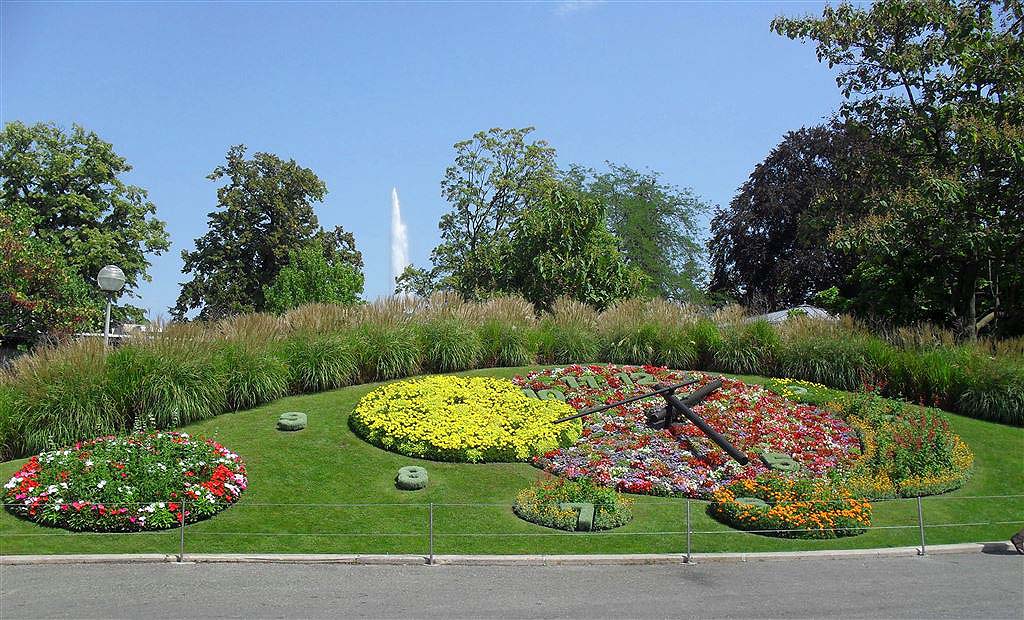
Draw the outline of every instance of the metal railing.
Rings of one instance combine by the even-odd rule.
[[[0,527],[0,555],[6,555],[4,541],[29,539],[107,537],[129,539],[148,536],[162,545],[173,535],[177,562],[186,562],[188,548],[203,539],[310,540],[336,554],[338,545],[324,541],[349,540],[350,550],[356,540],[369,541],[360,553],[408,553],[412,548],[428,564],[434,564],[439,543],[444,541],[449,554],[467,550],[467,545],[457,541],[503,539],[505,544],[468,545],[469,553],[519,552],[528,545],[514,545],[510,541],[529,541],[530,552],[552,554],[572,552],[561,543],[544,543],[564,536],[598,549],[616,548],[629,541],[636,553],[679,553],[682,562],[692,563],[701,539],[725,536],[747,537],[747,542],[728,546],[730,550],[748,553],[766,549],[785,550],[785,541],[764,545],[765,536],[803,533],[804,529],[735,529],[706,515],[695,519],[695,512],[703,512],[707,503],[699,500],[634,496],[634,521],[622,528],[590,532],[572,532],[541,527],[519,519],[504,520],[512,510],[511,503],[263,503],[242,501],[215,518],[191,522],[186,518],[172,528],[134,532],[80,532],[35,526],[26,532],[21,524]],[[874,500],[874,523],[870,526],[815,529],[820,533],[852,530],[911,532],[919,555],[927,554],[927,531],[949,528],[977,528],[987,526],[1006,527],[1006,538],[1024,524],[1024,494],[970,496],[935,496]],[[950,511],[936,508],[943,502],[983,501],[982,519],[942,520]],[[280,516],[260,521],[274,524],[274,530],[234,529],[247,520],[228,516],[254,510],[281,512]],[[368,512],[367,519],[323,518],[322,511]],[[271,553],[295,553],[295,542],[271,546]],[[900,510],[878,512],[879,505],[909,504]],[[124,549],[120,540],[102,551],[119,552]],[[830,549],[829,538],[816,542],[816,548]],[[215,550],[218,545],[200,544],[201,553]],[[794,547],[808,548],[805,539],[793,539]],[[189,503],[172,499],[188,515]],[[26,545],[19,545],[17,553],[33,553]],[[305,544],[302,552],[324,553]],[[365,528],[384,523],[389,531]],[[145,503],[118,503],[116,507],[153,504]],[[709,548],[720,551],[723,545],[709,544]],[[302,523],[303,515],[311,522],[305,528]],[[504,518],[494,522],[495,510]],[[842,544],[843,549],[865,545]],[[935,519],[928,519],[930,507]]]

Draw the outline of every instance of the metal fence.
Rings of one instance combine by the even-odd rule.
[[[677,553],[683,562],[693,562],[695,554],[724,550],[746,552],[786,550],[786,541],[766,543],[772,536],[803,532],[798,529],[739,530],[720,523],[706,514],[706,501],[635,497],[633,522],[617,529],[592,532],[571,532],[541,527],[509,516],[512,511],[510,503],[267,503],[242,501],[214,518],[160,530],[128,533],[73,532],[55,528],[6,525],[0,529],[0,555],[5,555],[5,541],[19,541],[17,553],[64,553],[83,549],[100,553],[125,551],[124,541],[164,548],[173,543],[177,561],[185,562],[191,549],[195,553],[223,550],[224,545],[216,542],[244,540],[263,553],[353,553],[395,553],[419,555],[430,565],[440,553],[567,553],[566,538],[582,552]],[[983,534],[957,537],[968,540],[982,540],[997,529],[1005,540],[1024,524],[1024,494],[971,496],[935,496],[873,501],[874,517],[866,532],[887,532],[877,546],[917,546],[919,556],[926,554],[930,536],[949,542],[950,536],[936,536],[933,532],[956,527]],[[802,549],[856,548],[873,545],[839,543],[832,538],[809,544],[804,540],[793,542]],[[70,545],[40,547],[24,541],[50,541],[62,536]],[[726,545],[713,541],[724,536],[740,538]],[[93,541],[94,537],[112,537],[108,544]],[[965,510],[965,502],[977,502],[970,511]],[[971,520],[957,519],[960,514],[972,514]],[[188,503],[171,500],[182,505],[187,515]],[[141,504],[120,503],[121,507]]]

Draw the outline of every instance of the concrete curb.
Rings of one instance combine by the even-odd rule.
[[[678,565],[687,563],[685,554],[640,554],[596,555],[434,555],[434,565],[465,566],[585,566],[608,565]],[[336,564],[361,565],[426,565],[429,558],[421,555],[300,554],[186,554],[184,563],[251,563]],[[809,559],[840,559],[919,556],[919,547],[895,547],[889,548],[781,552],[692,554],[690,563],[769,561]],[[177,554],[93,554],[89,555],[12,555],[0,556],[0,565],[103,564],[177,563]],[[1004,554],[1013,550],[1006,542],[987,542],[927,546],[926,555],[984,553]]]

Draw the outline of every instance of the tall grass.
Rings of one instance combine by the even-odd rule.
[[[802,378],[850,391],[869,385],[888,394],[986,419],[1024,426],[1024,339],[962,343],[945,331],[926,326],[876,332],[851,320],[829,323],[800,319],[776,326],[748,319],[741,308],[729,307],[707,316],[692,308],[659,300],[635,300],[618,303],[602,313],[572,300],[558,299],[551,312],[537,316],[528,302],[511,296],[474,304],[444,295],[423,299],[393,298],[352,307],[318,304],[298,308],[280,317],[257,313],[208,324],[169,325],[165,331],[106,352],[97,340],[39,347],[0,376],[0,458],[11,458],[99,434],[118,432],[140,423],[164,429],[270,401],[287,393],[319,392],[361,382],[395,379],[421,372],[445,372],[479,367],[585,363],[604,361]]]
[[[358,358],[353,346],[351,338],[347,338],[340,334],[328,333],[304,332],[292,336],[282,348],[282,354],[290,373],[290,384],[292,393],[319,392],[335,389],[351,384],[356,380],[359,370]]]

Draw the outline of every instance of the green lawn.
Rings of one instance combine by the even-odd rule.
[[[514,494],[542,474],[528,464],[455,464],[420,461],[374,448],[354,435],[346,421],[356,402],[376,385],[360,385],[327,393],[286,398],[253,410],[224,415],[187,427],[187,432],[212,437],[243,456],[247,464],[250,485],[239,504],[209,520],[185,528],[187,552],[272,553],[427,553],[428,503],[434,502],[435,553],[654,553],[686,551],[685,500],[637,496],[634,521],[616,531],[593,534],[561,533],[516,519],[510,508]],[[973,497],[1024,494],[1024,429],[948,414],[952,424],[977,455],[973,479],[957,492],[922,500],[929,544],[1006,539],[1024,525],[1024,497],[977,499]],[[834,549],[916,545],[919,540],[916,499],[875,503],[874,525],[884,527],[856,537],[824,541],[781,540],[732,530],[707,516],[704,502],[691,501],[693,552]],[[0,553],[177,553],[180,531],[124,534],[86,534],[41,527],[0,511]],[[399,466],[421,463],[429,470],[430,486],[421,492],[398,491],[392,481]],[[276,416],[291,409],[309,413],[309,428],[295,434],[275,430]],[[477,370],[463,374],[510,377],[529,368]],[[0,477],[6,481],[24,460],[0,463]],[[829,394],[809,394],[808,400],[826,399]],[[761,377],[741,377],[749,382],[764,382]]]

